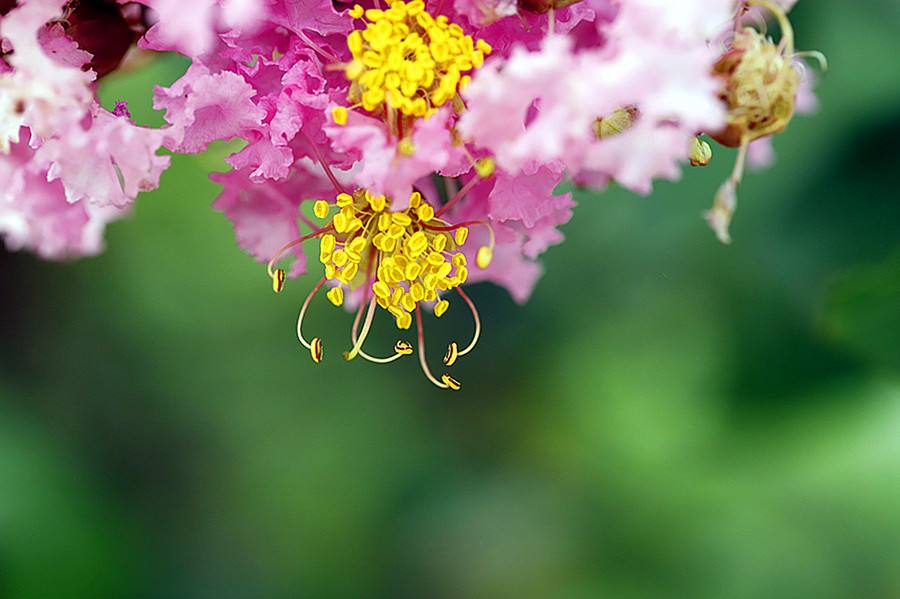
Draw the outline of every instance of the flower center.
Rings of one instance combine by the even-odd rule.
[[[458,92],[466,86],[470,79],[469,73],[483,64],[485,56],[491,53],[491,46],[482,40],[475,41],[457,24],[449,23],[446,16],[433,17],[426,11],[423,0],[394,0],[388,9],[363,9],[359,4],[350,10],[350,15],[364,23],[366,28],[349,33],[347,41],[353,60],[345,66],[346,77],[352,82],[348,100],[370,112],[383,112],[388,116],[398,113],[410,117],[427,117],[449,101],[457,99]]]
[[[481,322],[475,305],[461,287],[468,277],[467,260],[458,250],[466,241],[469,225],[484,225],[489,233],[489,244],[479,248],[475,262],[482,270],[491,262],[495,240],[493,230],[486,221],[472,221],[451,225],[440,219],[441,214],[469,189],[465,186],[437,212],[416,191],[411,194],[409,206],[405,211],[389,212],[390,200],[383,195],[375,196],[362,189],[337,195],[334,204],[319,199],[314,205],[314,214],[327,222],[324,226],[285,245],[269,262],[267,269],[276,293],[282,292],[285,281],[285,270],[274,267],[289,250],[312,238],[320,238],[320,262],[325,266],[325,276],[317,283],[302,305],[297,324],[297,337],[317,364],[324,356],[322,340],[317,336],[308,341],[302,331],[304,318],[312,300],[327,281],[336,283],[326,295],[333,305],[340,306],[344,301],[344,287],[362,288],[363,295],[351,330],[352,348],[343,354],[345,360],[352,360],[358,356],[373,363],[390,363],[413,353],[412,344],[402,340],[397,341],[392,356],[376,357],[365,352],[363,346],[371,329],[376,306],[380,306],[392,314],[399,329],[409,329],[414,314],[417,326],[419,363],[427,379],[440,388],[458,390],[461,384],[447,373],[436,379],[429,368],[425,354],[424,330],[419,302],[435,301],[434,314],[439,318],[448,310],[449,302],[439,296],[443,291],[454,290],[470,310],[474,324],[474,334],[462,350],[457,342],[451,342],[443,359],[447,368],[474,349],[480,336]],[[332,207],[339,208],[328,218]]]
[[[435,216],[434,209],[415,191],[411,196],[408,210],[390,213],[390,200],[381,195],[375,197],[365,190],[358,190],[352,194],[342,193],[337,196],[335,204],[340,209],[329,218],[333,231],[322,236],[320,246],[320,261],[325,266],[325,278],[340,284],[327,293],[329,298],[337,306],[343,304],[343,284],[354,288],[370,280],[376,303],[394,316],[398,329],[408,329],[412,322],[412,315],[420,301],[436,301],[438,292],[452,289],[466,282],[468,274],[466,257],[457,251],[466,241],[469,230],[465,227],[452,228]],[[321,200],[315,203],[314,212],[320,218],[326,218],[331,204]],[[440,317],[449,305],[446,299],[435,304],[435,315]]]

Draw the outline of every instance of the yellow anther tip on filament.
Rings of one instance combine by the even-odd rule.
[[[285,282],[286,275],[283,269],[279,268],[274,272],[274,276],[272,277],[273,289],[274,293],[279,293],[283,290]]]
[[[411,140],[407,138],[405,138],[398,143],[397,147],[398,151],[401,155],[408,156],[413,156],[415,153],[415,146]]]
[[[397,354],[404,355],[409,355],[413,353],[413,349],[411,345],[407,342],[402,340],[398,340],[395,345],[394,349]]]
[[[495,163],[493,159],[489,157],[476,160],[475,168],[478,175],[482,178],[490,177],[495,171]]]
[[[461,390],[461,383],[446,373],[441,376],[441,381],[450,389],[456,391]]]
[[[449,343],[448,349],[443,359],[443,363],[448,367],[452,366],[456,361],[458,357],[458,346],[456,342]]]
[[[311,340],[310,347],[310,353],[312,358],[315,363],[320,363],[322,359],[323,355],[323,346],[321,338],[317,337]]]
[[[481,269],[486,269],[490,264],[492,260],[493,256],[493,250],[488,246],[483,246],[479,248],[476,257],[476,262],[477,266]]]
[[[348,11],[348,15],[352,18],[357,19],[362,17],[364,13],[364,10],[362,6],[356,3],[353,8]]]
[[[348,111],[346,107],[341,106],[337,106],[332,109],[332,118],[335,124],[343,126],[347,123],[348,117]]]
[[[446,300],[440,300],[435,304],[434,311],[435,316],[439,318],[445,313],[449,307],[449,302]]]

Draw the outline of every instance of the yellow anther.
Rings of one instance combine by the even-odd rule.
[[[339,249],[334,251],[332,255],[332,261],[336,267],[343,267],[348,262],[349,258],[345,250],[343,249]]]
[[[458,246],[462,246],[465,242],[467,238],[468,234],[468,229],[465,227],[461,227],[456,230],[454,236],[455,241]]]
[[[355,262],[359,262],[360,257],[367,244],[367,238],[360,236],[353,239],[345,248],[348,255]]]
[[[331,301],[332,304],[338,307],[342,305],[343,303],[344,296],[342,287],[334,287],[326,294],[327,298]]]
[[[341,106],[337,106],[332,109],[332,118],[335,124],[340,125],[346,125],[348,118],[348,111],[346,107]]]
[[[397,146],[397,149],[400,154],[406,156],[411,156],[415,154],[415,146],[409,138],[405,138],[399,142]]]
[[[407,341],[399,340],[395,343],[394,350],[397,354],[404,355],[409,355],[413,353],[413,348]]]
[[[420,221],[427,222],[431,220],[434,216],[434,210],[431,205],[426,203],[419,204],[417,211],[417,215]]]
[[[275,270],[274,275],[272,278],[273,288],[274,293],[280,293],[284,287],[286,275],[284,269],[279,268]]]
[[[400,227],[405,227],[409,226],[413,222],[410,216],[404,212],[396,212],[392,214],[392,222],[396,225]]]
[[[329,255],[332,253],[336,245],[336,238],[330,234],[325,234],[321,239],[320,247],[321,251],[325,252]]]
[[[322,200],[317,200],[314,204],[313,211],[315,216],[320,219],[324,219],[327,215],[329,210],[329,205],[326,201]]]
[[[481,246],[477,252],[476,257],[476,262],[477,266],[481,269],[486,269],[490,264],[492,260],[493,256],[493,250],[488,246]]]
[[[444,257],[439,253],[434,252],[429,254],[427,258],[427,262],[433,266],[438,267],[442,266],[445,262]]]
[[[467,265],[467,260],[464,254],[458,253],[453,256],[451,263],[456,267],[465,266]]]
[[[453,342],[449,344],[446,354],[443,359],[444,365],[448,367],[454,365],[458,357],[458,346],[456,342]]]
[[[339,193],[336,198],[336,202],[339,207],[350,207],[353,203],[353,198],[350,194],[344,193]],[[347,214],[345,211],[345,215]]]
[[[461,389],[461,383],[457,380],[447,374],[442,374],[441,380],[448,388],[452,390],[457,391]]]
[[[410,208],[417,209],[422,202],[422,197],[419,191],[415,191],[411,194],[409,203]]]
[[[387,284],[382,281],[376,281],[373,285],[373,291],[375,295],[381,298],[386,299],[390,296],[391,292]]]
[[[379,215],[378,220],[378,226],[379,230],[383,232],[387,232],[390,228],[392,221],[390,213],[384,213]]]
[[[359,79],[361,75],[365,72],[366,66],[361,60],[353,60],[346,64],[345,70],[345,74],[350,81]],[[360,39],[360,45],[362,42],[360,37]],[[359,33],[356,31],[352,33]]]
[[[396,316],[396,323],[399,329],[407,329],[411,326],[412,320],[411,316],[408,312],[404,312]]]
[[[435,304],[434,311],[435,316],[439,318],[446,312],[449,307],[449,302],[446,300],[440,300]]]
[[[488,55],[492,53],[492,46],[482,39],[478,39],[475,44],[475,47],[483,53],[483,54]]]
[[[367,196],[368,203],[374,212],[381,212],[385,209],[386,205],[386,200],[385,195],[381,194],[376,196]]]
[[[310,347],[310,353],[312,358],[315,363],[320,363],[322,359],[323,355],[323,346],[321,338],[317,337],[311,340]]]
[[[358,271],[358,263],[354,262],[351,262],[340,272],[339,279],[346,284],[350,284],[353,279],[356,275]]]
[[[404,275],[406,280],[413,281],[418,277],[422,270],[422,267],[416,262],[411,262],[405,267],[405,271]]]
[[[493,159],[489,157],[485,157],[476,161],[475,166],[476,171],[480,178],[485,178],[490,177],[495,171],[495,163]]]
[[[446,247],[447,243],[447,237],[442,234],[440,235],[436,235],[433,240],[432,243],[435,251],[439,252],[443,252]],[[456,254],[461,256],[463,254]]]
[[[354,19],[358,19],[362,17],[364,13],[364,10],[362,6],[356,3],[353,8],[348,11],[348,15]],[[357,31],[353,33],[358,33]]]

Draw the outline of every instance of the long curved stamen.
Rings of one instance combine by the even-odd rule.
[[[473,317],[475,328],[472,339],[466,348],[458,352],[459,356],[465,355],[474,349],[480,337],[481,327],[479,314],[474,303],[468,295],[463,291],[461,287],[457,287],[456,290],[469,307]]]
[[[353,339],[354,345],[350,352],[344,353],[344,359],[348,361],[354,359],[359,353],[369,333],[374,317],[376,302],[376,298],[373,296],[368,305],[368,309],[362,331],[358,339]]]
[[[359,356],[370,362],[380,364],[387,364],[393,362],[402,357],[412,353],[412,349],[406,341],[399,340],[395,345],[395,353],[391,356],[383,358],[379,357],[374,357],[367,353],[360,347],[359,352]],[[359,325],[362,317],[362,313],[365,308],[365,304],[361,304],[354,319],[353,326],[351,332],[351,338],[354,345],[357,343]]]
[[[421,368],[427,379],[436,386],[443,389],[451,389],[458,390],[460,386],[456,380],[446,374],[442,376],[443,382],[435,378],[428,367],[425,350],[424,333],[420,308],[416,304],[415,313],[418,335],[418,345],[419,351],[418,355]]]
[[[283,257],[286,252],[309,239],[313,238],[321,234],[333,229],[333,225],[328,225],[292,241],[284,245],[270,260],[267,265],[267,272],[269,277],[273,279],[277,276],[272,267]]]
[[[318,292],[325,282],[326,278],[322,277],[309,294],[305,300],[302,306],[298,317],[296,330],[298,339],[303,346],[310,351],[314,361],[319,362],[322,356],[322,343],[320,338],[316,337],[312,339],[312,342],[307,342],[304,337],[302,331],[302,323],[303,319],[312,299]]]

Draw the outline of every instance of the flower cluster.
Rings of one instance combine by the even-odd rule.
[[[233,222],[238,244],[267,266],[275,291],[308,269],[302,244],[317,241],[322,276],[301,307],[296,335],[317,363],[325,355],[321,338],[306,339],[302,325],[310,302],[325,285],[329,302],[357,310],[345,359],[387,363],[416,352],[426,377],[440,388],[461,388],[451,375],[432,376],[425,355],[423,307],[439,317],[457,303],[472,313],[475,333],[466,345],[450,344],[442,362],[448,367],[475,348],[482,322],[463,284],[488,280],[505,287],[516,301],[526,302],[541,272],[540,255],[563,240],[559,227],[572,218],[572,194],[555,192],[566,178],[581,186],[602,187],[612,182],[642,194],[650,193],[654,179],[678,179],[684,165],[705,166],[713,157],[709,139],[739,150],[734,172],[717,193],[706,220],[725,242],[745,161],[766,158],[768,139],[785,128],[796,110],[812,98],[786,13],[790,3],[758,0],[368,0],[350,6],[329,0],[142,0],[133,4],[102,0],[23,0],[0,5],[0,227],[8,247],[27,247],[51,258],[97,252],[105,223],[122,216],[138,192],[155,187],[169,160],[157,152],[198,153],[215,140],[240,139],[241,149],[226,159],[233,170],[212,176],[223,188],[214,206]],[[165,112],[166,127],[156,130],[135,126],[123,101],[108,112],[95,101],[95,82],[136,52],[177,51],[192,59],[187,72],[170,86],[155,88],[154,107]],[[416,324],[418,348],[401,339],[387,357],[372,356],[363,348],[378,308],[389,314],[401,332]],[[776,42],[753,26],[768,15],[780,22],[781,38]],[[116,34],[96,39],[97,21]]]

